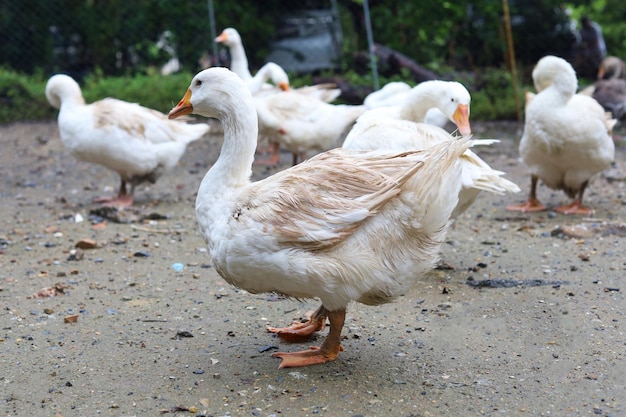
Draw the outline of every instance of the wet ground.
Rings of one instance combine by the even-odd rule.
[[[102,168],[76,161],[61,145],[54,121],[0,126],[0,198],[0,414],[8,416],[413,416],[626,416],[626,304],[625,299],[626,244],[626,157],[621,147],[616,154],[616,166],[590,186],[586,202],[596,210],[589,218],[562,216],[554,213],[518,214],[505,211],[503,206],[525,200],[529,183],[525,166],[517,158],[516,143],[522,128],[516,123],[473,124],[476,137],[502,137],[502,143],[477,149],[478,154],[521,186],[521,194],[501,196],[484,194],[451,228],[442,258],[455,269],[436,270],[421,278],[415,287],[397,302],[377,308],[350,304],[342,343],[345,350],[335,362],[296,370],[280,370],[272,351],[304,349],[308,344],[288,345],[265,331],[266,325],[282,326],[318,307],[315,301],[284,300],[272,295],[251,295],[228,286],[213,270],[195,223],[194,194],[206,170],[216,158],[222,141],[219,133],[192,144],[176,169],[154,185],[138,187],[136,209],[115,220],[90,202],[94,198],[116,192],[119,178]],[[539,198],[553,207],[568,201],[564,194],[540,187]],[[255,166],[255,179],[274,171]],[[283,154],[284,168],[291,156]]]

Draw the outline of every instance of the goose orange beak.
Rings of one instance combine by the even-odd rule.
[[[227,41],[228,37],[226,33],[224,32],[222,32],[219,36],[215,38],[215,42],[222,43]]]
[[[168,117],[170,119],[174,119],[180,116],[189,114],[193,112],[193,107],[190,101],[192,94],[190,89],[188,89],[184,96],[179,102],[176,107],[175,107],[169,112]]]
[[[459,131],[463,137],[471,135],[471,129],[469,119],[469,106],[466,104],[459,104],[456,111],[453,115],[453,119],[459,130]]]
[[[278,84],[279,88],[283,91],[287,91],[290,90],[290,87],[288,83],[286,82],[281,82]]]

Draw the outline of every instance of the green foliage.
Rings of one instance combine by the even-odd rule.
[[[29,76],[10,70],[0,68],[0,123],[10,123],[22,120],[29,120],[47,118],[53,118],[57,111],[49,105],[45,97],[45,81],[40,74]]]
[[[472,96],[471,109],[471,120],[517,120],[517,104],[523,109],[524,101],[524,89],[528,89],[520,84],[517,92],[518,102],[516,103],[515,99],[516,93],[513,85],[511,73],[506,69],[490,67],[483,69],[471,77],[461,76],[457,80],[465,85],[470,91]]]
[[[182,98],[193,76],[191,73],[178,73],[170,76],[152,75],[138,75],[131,77],[104,77],[101,72],[96,72],[86,78],[81,88],[85,99],[88,103],[107,97],[114,97],[126,101],[138,103],[144,106],[166,113]],[[29,76],[13,71],[0,68],[0,123],[9,123],[22,120],[53,119],[57,117],[57,110],[50,106],[45,96],[45,87],[47,79],[40,74]]]
[[[17,71],[0,70],[0,122],[55,116],[55,112],[47,103],[43,94],[47,75],[61,71],[69,73],[82,82],[86,100],[91,101],[108,96],[135,102],[166,112],[185,90],[192,74],[200,69],[199,57],[212,49],[213,43],[206,1],[171,0],[143,0],[138,2],[119,0],[22,0],[0,2],[0,65]],[[400,2],[389,0],[369,1],[375,41],[398,51],[445,78],[462,78],[473,95],[472,119],[516,118],[510,74],[502,68],[507,53],[502,0],[468,0],[432,2]],[[626,59],[626,4],[621,0],[507,0],[510,9],[514,43],[520,80],[530,84],[530,70],[538,58],[548,53],[564,55],[572,52],[567,28],[577,23],[584,13],[602,26],[609,54]],[[261,66],[280,22],[284,17],[304,8],[329,8],[334,3],[329,0],[284,1],[280,0],[244,0],[233,2],[213,2],[215,13],[215,32],[233,26],[241,33],[253,73]],[[361,0],[337,0],[342,30],[344,56],[339,74],[327,73],[328,78],[339,76],[365,91],[373,85],[371,74],[353,63],[354,53],[368,49]],[[154,75],[168,57],[154,45],[164,31],[170,31],[185,73],[164,77]],[[387,78],[380,76],[380,84],[398,80],[411,82],[410,74],[402,72]],[[312,75],[290,76],[293,86],[312,84]],[[68,55],[68,45],[75,51]]]
[[[181,99],[193,77],[192,73],[182,72],[163,77],[159,74],[149,75],[141,74],[130,77],[104,77],[99,73],[95,73],[87,77],[82,88],[85,99],[88,103],[107,97],[112,97],[122,100],[136,103],[163,112],[168,112]]]
[[[81,87],[85,98],[88,103],[107,97],[113,97],[135,103],[166,113],[175,105],[185,92],[194,74],[185,72],[164,76],[157,74],[141,74],[133,76],[107,77],[100,71],[96,71],[85,79]],[[56,119],[57,111],[48,104],[45,95],[45,85],[47,80],[41,73],[30,76],[0,68],[0,123],[8,123],[21,120]],[[510,74],[507,70],[498,68],[487,68],[476,74],[457,74],[453,78],[467,86],[472,95],[471,116],[472,120],[516,120],[516,112],[513,87]],[[371,73],[361,75],[354,71],[349,71],[344,74],[344,79],[356,88],[366,93],[371,91],[373,82]],[[312,76],[308,75],[298,77],[291,74],[291,83],[294,87],[313,84]],[[400,74],[390,77],[380,77],[380,86],[393,81],[406,81],[409,76]],[[523,88],[519,88],[520,101],[523,107]]]

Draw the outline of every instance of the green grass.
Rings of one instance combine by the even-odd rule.
[[[141,74],[130,77],[106,77],[97,71],[87,77],[81,85],[86,102],[91,102],[107,97],[113,97],[135,103],[164,112],[168,111],[175,105],[185,92],[194,74],[183,72],[167,76]],[[45,97],[45,86],[47,78],[42,72],[29,76],[5,69],[0,68],[0,124],[28,120],[55,119],[58,111],[50,106]],[[466,86],[472,95],[471,118],[476,121],[499,120],[513,120],[517,119],[511,75],[506,71],[501,69],[485,69],[480,74],[466,75],[459,75],[455,78]],[[352,72],[341,75],[355,86],[372,86],[371,75],[361,75]],[[297,86],[311,83],[311,77],[292,77],[291,84]],[[400,80],[404,77],[380,78],[380,86],[390,81]],[[523,109],[523,90],[529,86],[520,86],[519,92],[521,105]]]

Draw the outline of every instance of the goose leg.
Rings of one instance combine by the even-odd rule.
[[[272,142],[269,147],[270,155],[267,159],[263,160],[257,160],[256,159],[255,164],[266,165],[278,165],[280,160],[279,146],[279,142]]]
[[[126,181],[122,178],[119,191],[117,197],[102,197],[94,199],[94,202],[101,203],[106,206],[113,207],[128,207],[132,206],[134,199],[133,195],[134,193],[134,184],[131,184],[131,189],[130,193],[127,192]]]
[[[304,151],[300,153],[293,153],[292,156],[293,156],[292,165],[293,166],[297,165],[300,162],[302,162],[307,159],[308,153],[305,151]]]
[[[538,179],[538,177],[532,174],[531,179],[531,187],[528,199],[525,203],[507,206],[505,210],[511,211],[530,212],[534,212],[543,211],[547,208],[542,204],[539,201],[536,197],[536,190]]]
[[[341,334],[342,328],[344,324],[346,311],[345,308],[339,310],[327,312],[330,323],[330,331],[327,337],[324,341],[321,347],[312,347],[308,350],[296,352],[278,352],[271,355],[274,357],[280,357],[282,361],[278,368],[298,367],[324,363],[335,360],[338,356],[339,352],[343,350],[340,344]]]
[[[581,186],[577,197],[568,205],[558,207],[554,210],[560,213],[568,215],[572,214],[577,215],[589,215],[594,212],[588,207],[584,206],[582,202],[583,194],[588,184],[588,181],[585,181]]]
[[[326,308],[322,305],[312,314],[308,321],[303,323],[299,322],[295,322],[291,326],[284,328],[267,327],[268,332],[276,333],[280,338],[290,342],[296,342],[308,339],[313,333],[318,332],[324,329],[329,312]]]

